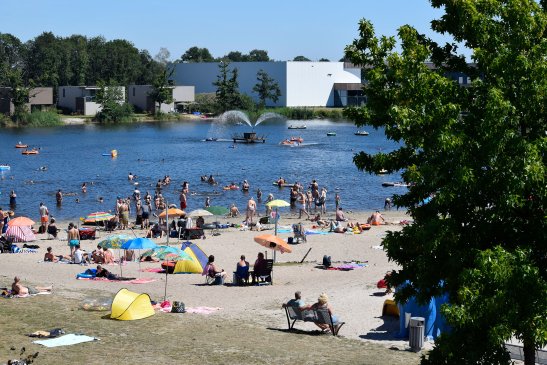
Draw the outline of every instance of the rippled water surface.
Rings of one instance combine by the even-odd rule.
[[[148,190],[152,195],[157,180],[169,174],[173,182],[162,190],[169,203],[178,203],[178,191],[183,180],[189,181],[191,193],[188,198],[188,210],[203,207],[206,196],[211,197],[211,204],[225,206],[235,202],[243,210],[248,198],[242,191],[222,191],[222,186],[233,182],[240,183],[246,178],[251,185],[251,194],[256,196],[256,188],[262,189],[264,198],[271,192],[277,198],[289,200],[289,188],[279,189],[271,183],[282,175],[288,182],[300,181],[306,186],[315,178],[320,186],[328,189],[328,207],[332,209],[335,191],[340,193],[343,208],[350,210],[369,210],[383,207],[384,199],[401,188],[382,188],[381,182],[399,180],[399,175],[374,176],[358,171],[352,161],[354,154],[359,151],[375,152],[392,150],[395,145],[384,137],[383,131],[368,128],[369,136],[355,136],[356,127],[350,123],[331,122],[327,120],[308,121],[277,121],[260,123],[254,131],[267,138],[264,144],[237,144],[234,149],[230,138],[235,134],[250,130],[250,126],[215,123],[204,121],[177,123],[141,124],[111,127],[87,125],[47,129],[3,130],[0,136],[0,164],[11,164],[11,171],[2,173],[0,207],[8,209],[10,189],[14,189],[18,195],[16,213],[37,219],[39,202],[44,202],[53,216],[63,219],[75,219],[91,212],[113,209],[116,196],[130,196],[135,186],[126,178],[129,172],[135,173],[142,195]],[[25,156],[14,146],[18,141],[41,148],[39,155]],[[305,141],[299,146],[283,146],[278,143],[289,136],[301,136]],[[213,187],[200,181],[200,176],[213,174],[220,184]],[[60,188],[66,194],[62,206],[56,206],[55,193]],[[288,130],[290,124],[307,124],[306,130]],[[113,158],[103,155],[113,149],[118,150],[118,158]],[[82,195],[80,188],[83,182],[87,182],[88,192]],[[205,138],[219,138],[217,142],[206,142]],[[336,137],[328,137],[327,132],[336,132]],[[104,197],[104,203],[99,203],[99,197]]]

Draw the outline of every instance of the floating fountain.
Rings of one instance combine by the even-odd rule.
[[[238,110],[232,110],[224,113],[217,118],[215,120],[208,134],[210,140],[226,134],[226,128],[233,126],[248,126],[252,128],[252,131],[242,133],[234,134],[229,138],[235,143],[265,143],[265,136],[258,136],[254,130],[258,125],[267,120],[274,119],[286,119],[281,115],[273,112],[269,112],[258,115],[253,123],[249,114]]]

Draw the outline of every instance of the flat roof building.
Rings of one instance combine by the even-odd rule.
[[[249,95],[258,103],[258,96],[252,89],[257,83],[257,73],[261,70],[265,71],[279,85],[281,96],[275,104],[272,100],[266,100],[266,106],[289,107],[343,107],[349,105],[360,105],[366,100],[361,90],[361,69],[349,63],[339,62],[305,62],[283,61],[281,62],[230,62],[229,71],[237,67],[238,73],[239,92]],[[195,85],[195,94],[213,93],[217,90],[213,84],[217,79],[219,72],[219,62],[210,63],[176,63],[173,79],[175,85]]]

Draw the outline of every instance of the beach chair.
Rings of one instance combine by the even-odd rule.
[[[319,309],[315,310],[317,320],[315,320],[319,323],[327,324],[329,327],[333,336],[337,335],[340,329],[345,323],[346,322],[340,322],[334,323],[331,315],[328,310],[329,309],[323,308],[324,309]]]
[[[223,285],[224,283],[224,278],[222,277],[222,273],[217,273],[215,274],[211,268],[210,265],[206,265],[204,269],[203,273],[205,273],[205,279],[207,284],[210,285]]]
[[[292,225],[293,233],[294,237],[293,238],[293,243],[299,243],[302,242],[300,241],[307,242],[305,232],[301,223],[297,223]]]
[[[245,266],[243,267],[238,265],[236,269],[237,270],[233,272],[233,281],[234,285],[242,286],[244,285],[248,285],[249,283],[249,266]]]
[[[263,229],[268,229],[268,230],[272,229],[272,224],[275,224],[274,218],[273,218],[269,216],[264,216],[266,217],[261,217],[258,222],[261,225]]]
[[[271,259],[267,259],[265,268],[264,272],[259,275],[255,275],[256,283],[256,284],[261,285],[273,285],[273,273],[272,275],[273,267],[273,260]]]

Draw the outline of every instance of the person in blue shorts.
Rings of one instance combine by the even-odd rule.
[[[75,250],[77,245],[79,245],[80,237],[78,229],[75,227],[73,223],[70,223],[68,227],[67,236],[68,243],[70,248],[70,256],[73,257]]]

